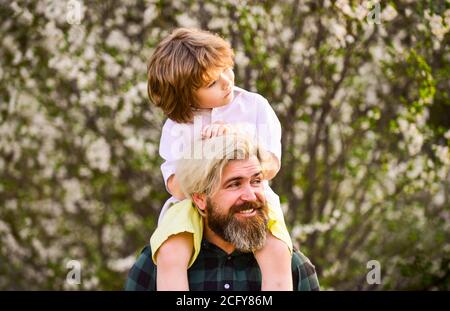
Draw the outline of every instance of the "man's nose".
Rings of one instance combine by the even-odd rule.
[[[257,199],[255,191],[249,184],[248,186],[244,187],[243,187],[242,191],[241,196],[240,196],[243,201],[256,201]]]

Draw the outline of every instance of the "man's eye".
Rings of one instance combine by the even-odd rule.
[[[235,187],[239,186],[239,183],[238,182],[234,182],[234,183],[229,184],[227,188]]]
[[[261,184],[262,180],[260,179],[256,179],[251,183],[256,184]]]

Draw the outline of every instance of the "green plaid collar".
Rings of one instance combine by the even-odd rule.
[[[223,291],[259,291],[261,288],[261,273],[258,265],[252,253],[243,253],[238,251],[228,254],[220,248],[204,239],[202,245],[199,255],[195,262],[188,271],[189,286],[191,290],[198,291],[202,290]],[[145,246],[129,273],[124,290],[156,290],[156,274],[157,270],[151,258],[151,251],[150,246]],[[293,255],[292,260],[292,271],[294,286],[294,290],[304,291],[319,290],[319,284],[315,270],[309,259],[300,252],[296,250]]]

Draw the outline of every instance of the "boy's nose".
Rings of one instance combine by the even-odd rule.
[[[221,75],[222,84],[222,88],[223,90],[227,90],[231,88],[232,84],[232,82],[231,78],[227,77],[223,72]]]

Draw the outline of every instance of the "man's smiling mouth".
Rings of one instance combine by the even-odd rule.
[[[248,209],[242,210],[236,213],[237,215],[238,213],[239,217],[252,217],[256,215],[256,210],[255,208],[252,208]]]

